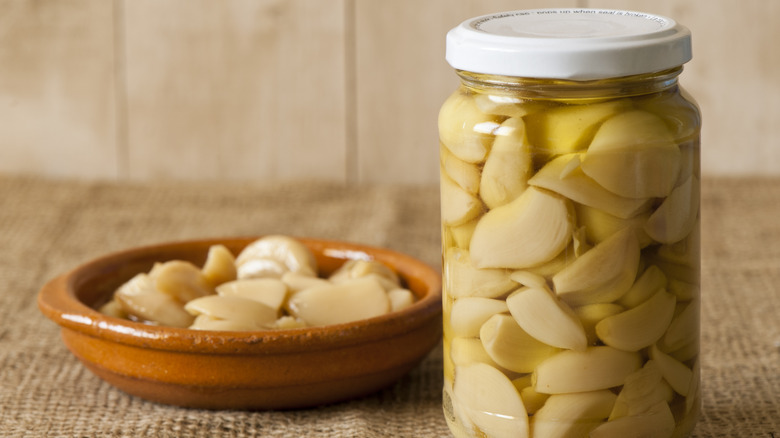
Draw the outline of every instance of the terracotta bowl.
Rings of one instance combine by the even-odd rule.
[[[103,315],[94,309],[110,297],[115,288],[139,272],[147,272],[155,262],[177,259],[190,261],[201,267],[212,244],[224,243],[235,255],[256,237],[178,242],[138,248],[107,255],[87,263],[47,283],[38,294],[38,306],[44,314],[59,325],[65,345],[89,369],[101,378],[127,393],[156,402],[194,408],[263,410],[311,407],[363,396],[391,385],[417,365],[441,339],[441,282],[439,273],[419,260],[390,250],[334,241],[299,239],[315,254],[322,274],[333,272],[347,259],[367,257],[381,261],[395,269],[418,299],[413,305],[401,311],[351,323],[314,328],[244,332],[203,331],[150,325]]]

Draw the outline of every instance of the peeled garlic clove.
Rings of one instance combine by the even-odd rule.
[[[287,296],[288,290],[286,285],[280,279],[264,278],[238,280],[226,283],[217,287],[216,292],[222,296],[236,296],[246,298],[266,305],[279,312]]]
[[[444,146],[440,146],[440,157],[441,171],[451,178],[455,183],[468,193],[476,195],[479,191],[480,179],[481,179],[479,165],[466,162],[456,157]]]
[[[699,300],[694,300],[687,304],[679,314],[675,316],[670,325],[663,338],[663,344],[668,351],[674,351],[696,342],[698,338],[699,328],[700,304]]]
[[[387,295],[390,303],[390,311],[394,312],[402,310],[410,306],[414,303],[415,299],[414,294],[410,290],[402,288],[395,288],[387,291]]]
[[[577,350],[585,350],[587,346],[587,339],[583,326],[576,315],[569,306],[562,302],[545,288],[524,288],[512,294],[506,299],[506,303],[512,316],[521,328],[536,339],[546,344],[559,348]]]
[[[648,411],[660,401],[671,402],[675,393],[664,379],[655,361],[648,360],[642,368],[628,376],[616,399],[614,407],[608,419],[613,420],[623,417],[640,414]]]
[[[522,118],[509,118],[495,132],[496,138],[483,167],[479,189],[479,194],[484,203],[491,209],[504,205],[521,195],[527,187],[527,181],[532,170],[532,158],[529,145],[525,133],[525,125]]]
[[[313,276],[317,276],[317,264],[313,254],[303,243],[291,237],[280,235],[269,235],[261,238],[251,243],[243,249],[236,259],[236,263],[238,271],[238,278],[258,277],[266,275],[261,271],[245,269],[245,265],[254,261],[261,261],[266,260],[274,263],[268,263],[269,269],[268,275],[279,279],[284,272],[291,271]],[[282,267],[283,272],[277,272],[270,266]]]
[[[371,277],[361,277],[340,283],[303,290],[293,295],[288,302],[289,309],[293,316],[301,319],[311,326],[320,326],[344,323],[375,317],[387,313],[390,308],[389,300],[384,289],[376,279]]]
[[[631,229],[626,228],[616,233],[584,254],[553,277],[554,288],[559,297],[572,306],[578,306],[587,304],[611,302],[619,298],[630,288],[634,281],[638,267],[640,252],[639,246],[635,235]]]
[[[644,228],[647,221],[650,216],[650,211],[640,213],[630,218],[620,218],[598,209],[581,204],[576,204],[575,207],[578,222],[584,226],[586,235],[588,239],[595,244],[602,242],[612,235],[621,230],[628,227],[634,230],[641,248],[648,246],[653,241],[647,233]]]
[[[469,365],[475,363],[483,363],[494,367],[506,374],[512,372],[502,367],[492,359],[485,349],[479,338],[470,338],[456,337],[452,339],[450,346],[450,357],[455,366]]]
[[[519,391],[528,415],[532,415],[541,408],[550,396],[549,394],[544,394],[536,392],[532,385],[531,374],[526,374],[526,375],[513,379],[512,382],[516,389]]]
[[[644,302],[660,290],[666,288],[667,284],[667,279],[664,273],[655,265],[649,265],[631,287],[617,302],[628,308],[632,308]]]
[[[545,288],[547,285],[546,279],[541,275],[528,271],[521,270],[519,271],[515,271],[510,274],[510,279],[521,285],[529,287]]]
[[[563,250],[570,241],[573,229],[571,204],[568,200],[546,190],[529,187],[520,197],[507,204],[489,211],[481,218],[475,229],[470,244],[471,258],[475,266],[481,268],[507,268],[520,269],[540,264],[551,260]]]
[[[281,276],[281,280],[288,288],[292,293],[317,286],[323,286],[331,284],[328,280],[299,273],[293,272],[286,272]]]
[[[450,313],[450,321],[453,332],[455,336],[469,337],[477,337],[481,327],[489,318],[496,314],[509,312],[506,301],[480,297],[463,297],[455,300]]]
[[[240,279],[263,278],[279,278],[286,273],[289,272],[286,266],[281,262],[273,259],[261,258],[257,258],[255,259],[247,260],[237,266],[237,277]]]
[[[344,280],[358,278],[372,275],[376,275],[378,280],[383,283],[386,289],[397,288],[400,284],[400,280],[396,272],[383,263],[376,260],[368,260],[352,259],[347,261],[336,271],[329,277],[330,281],[338,283]]]
[[[577,307],[573,309],[580,321],[585,331],[589,345],[595,344],[598,340],[595,329],[596,324],[607,317],[623,312],[626,309],[620,305],[612,303],[596,303]]]
[[[206,315],[216,319],[233,321],[237,324],[258,329],[266,328],[273,324],[277,317],[277,312],[272,308],[264,304],[250,299],[237,296],[229,296],[211,295],[198,298],[188,302],[183,308],[193,316]]]
[[[630,218],[640,213],[648,210],[651,204],[652,199],[635,199],[619,196],[605,189],[583,172],[580,164],[580,154],[567,154],[556,158],[546,164],[527,181],[529,185],[550,190],[574,201],[603,211],[619,218]]]
[[[622,385],[628,375],[639,369],[642,363],[641,357],[638,353],[619,350],[606,346],[594,346],[584,351],[564,350],[550,357],[539,364],[534,371],[533,377],[535,390],[542,393],[556,394],[602,390]]]
[[[583,158],[581,167],[584,173],[608,190],[620,196],[638,199],[657,197],[666,197],[671,191],[678,177],[681,163],[681,153],[664,122],[657,116],[646,111],[636,110],[618,114],[605,121],[596,133]]]
[[[455,368],[456,377],[453,390],[453,400],[471,420],[481,433],[487,436],[502,438],[528,438],[528,417],[522,399],[512,383],[503,373],[488,365],[478,363]]]
[[[279,329],[292,329],[303,328],[307,327],[306,323],[299,319],[289,315],[285,315],[276,320],[276,322],[272,326],[272,328]]]
[[[441,202],[441,221],[446,225],[460,225],[470,221],[481,214],[483,207],[482,202],[474,195],[468,192],[462,188],[456,183],[441,169],[440,180]]]
[[[171,296],[157,291],[151,278],[146,273],[140,273],[119,287],[115,292],[114,297],[126,313],[142,320],[172,327],[188,327],[193,320],[192,316],[183,309],[182,304]]]
[[[118,318],[127,319],[128,316],[126,311],[122,307],[121,303],[114,298],[104,304],[99,308],[99,312],[106,315]]]
[[[684,239],[693,229],[697,222],[700,201],[699,182],[693,174],[686,182],[674,189],[671,193],[652,214],[645,225],[645,230],[650,237],[659,242],[666,244],[674,243]]]
[[[600,424],[609,416],[617,397],[610,390],[600,390],[587,392],[564,394],[556,394],[549,396],[543,407],[534,414],[530,425],[533,437],[566,438],[585,437],[590,431]]]
[[[237,270],[235,264],[235,258],[231,252],[223,245],[212,245],[209,249],[206,260],[202,269],[202,273],[209,285],[215,287],[223,283],[235,280],[237,277]]]
[[[635,307],[615,315],[605,318],[596,325],[596,334],[606,345],[626,351],[637,351],[658,341],[665,333],[673,317],[676,301],[674,296],[663,290],[659,290],[653,297]]]
[[[535,153],[547,156],[551,156],[570,153],[585,149],[593,137],[600,124],[605,120],[619,112],[624,111],[631,107],[631,102],[627,99],[622,99],[582,105],[567,105],[555,107],[545,111],[532,114],[527,117],[529,126],[534,128],[529,131],[529,138],[535,149]]]
[[[207,315],[203,314],[197,316],[189,327],[189,329],[200,330],[231,331],[249,331],[258,330],[257,326],[244,320],[228,320],[220,319]]]
[[[478,222],[478,218],[460,225],[452,226],[447,228],[453,240],[454,246],[467,250],[470,248],[470,244],[471,238]]]
[[[650,350],[650,358],[656,362],[664,378],[677,393],[683,396],[687,395],[691,385],[692,371],[687,366],[668,355],[660,351],[656,345],[653,345]]]
[[[502,314],[496,314],[487,320],[480,329],[480,338],[486,351],[494,361],[504,368],[517,372],[524,373],[531,372],[541,362],[559,350],[554,347],[545,344],[537,340],[524,331],[510,315]]]
[[[153,282],[155,289],[172,297],[182,303],[185,303],[199,297],[214,294],[214,289],[210,283],[198,267],[189,262],[178,260],[173,260],[164,263],[158,264],[150,271],[149,276]]]
[[[609,421],[599,426],[590,432],[589,438],[614,438],[637,437],[670,438],[675,428],[675,420],[668,403],[662,401],[657,403],[646,412],[637,415],[624,417]]]
[[[438,121],[439,137],[442,144],[454,155],[464,161],[471,163],[480,163],[484,161],[492,143],[493,137],[492,133],[497,129],[504,117],[482,112],[474,100],[474,96],[460,91],[451,95],[443,104],[439,112]]]
[[[452,248],[445,252],[444,263],[444,287],[448,295],[456,299],[469,296],[495,298],[503,295],[516,288],[517,284],[510,279],[507,271],[500,269],[479,269],[473,266],[469,252],[458,248]]]

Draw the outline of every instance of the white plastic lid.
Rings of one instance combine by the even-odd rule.
[[[515,11],[472,18],[462,23],[447,34],[446,47],[446,60],[453,68],[478,73],[523,77],[587,80],[616,77],[655,72],[682,65],[692,58],[690,30],[669,18],[640,12],[616,10],[573,9],[540,9]]]

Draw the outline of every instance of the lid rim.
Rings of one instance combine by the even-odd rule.
[[[478,73],[511,76],[586,80],[626,76],[660,71],[682,65],[692,59],[690,30],[669,18],[640,12],[598,9],[571,8],[567,9],[537,9],[513,11],[470,18],[447,33],[445,59],[453,68]],[[579,31],[582,36],[573,36],[574,31],[564,30],[567,34],[559,37],[554,32],[557,27],[570,25],[574,16],[576,24],[585,23]],[[537,28],[550,32],[543,37],[532,37],[525,34],[525,30]],[[579,20],[579,14],[587,15],[587,20]],[[481,23],[478,30],[473,23]],[[490,20],[499,20],[498,25]],[[648,31],[642,26],[653,28]]]

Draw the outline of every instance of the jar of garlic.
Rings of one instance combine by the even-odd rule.
[[[699,253],[699,160],[700,110],[677,82],[683,65],[691,59],[691,32],[668,17],[628,11],[585,9],[547,9],[507,12],[468,20],[447,34],[447,60],[460,77],[460,86],[443,104],[439,116],[444,299],[444,412],[453,435],[460,437],[684,437],[691,433],[700,410],[699,361],[700,258]]]

